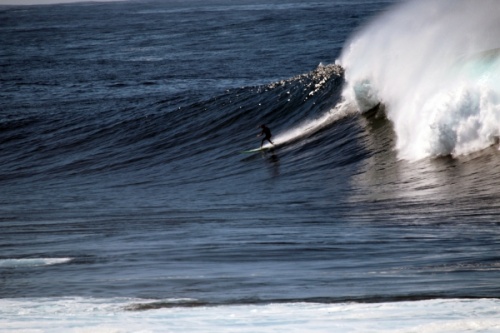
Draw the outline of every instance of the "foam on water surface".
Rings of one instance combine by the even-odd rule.
[[[53,265],[62,264],[70,262],[73,258],[29,258],[15,259],[0,259],[0,268],[7,268],[28,267],[49,266]]]
[[[463,299],[412,301],[384,303],[346,303],[332,304],[310,303],[293,303],[254,305],[238,305],[160,308],[144,311],[129,311],[133,304],[159,301],[121,298],[111,299],[79,298],[39,298],[35,299],[0,299],[0,332],[188,332],[361,332],[417,332],[422,333],[441,332],[497,332],[500,328],[500,299]],[[167,300],[174,305],[177,300]]]

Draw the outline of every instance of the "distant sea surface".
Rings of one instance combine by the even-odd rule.
[[[359,64],[344,65],[351,42],[384,13],[400,9],[401,1],[274,1],[213,1],[139,1],[33,6],[0,6],[0,332],[109,332],[275,332],[454,332],[463,328],[482,332],[500,330],[500,153],[494,143],[471,151],[406,159],[400,144],[403,132],[386,98],[367,111],[348,99],[349,71]],[[275,146],[263,152],[241,153],[260,146],[260,124],[271,127]],[[482,69],[489,76],[496,75],[497,66]]]

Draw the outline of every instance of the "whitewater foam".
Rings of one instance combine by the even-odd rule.
[[[470,331],[493,332],[500,330],[500,301],[495,299],[429,300],[425,301],[363,304],[357,303],[324,304],[318,303],[292,303],[257,305],[236,305],[162,308],[144,311],[130,311],[125,308],[146,300],[122,298],[105,299],[69,298],[0,299],[0,332],[205,332],[292,332],[416,332],[420,333]]]
[[[23,259],[0,259],[0,268],[6,268],[27,267],[47,266],[61,264],[70,262],[73,258],[27,258]]]
[[[381,102],[385,104],[388,118],[393,122],[397,137],[397,147],[400,157],[411,160],[435,156],[468,154],[485,148],[493,144],[500,135],[500,59],[498,52],[491,52],[499,46],[497,37],[500,33],[500,8],[495,0],[476,2],[464,0],[449,0],[443,1],[421,0],[407,2],[394,8],[372,22],[349,41],[339,61],[346,70],[346,87],[343,94],[345,99],[356,105],[361,113]]]

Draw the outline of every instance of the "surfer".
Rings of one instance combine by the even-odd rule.
[[[266,140],[272,144],[273,146],[274,144],[271,140],[272,135],[270,129],[264,124],[259,127],[262,129],[262,130],[260,134],[256,136],[259,136],[265,135],[261,142],[261,149],[263,145],[265,140]]]

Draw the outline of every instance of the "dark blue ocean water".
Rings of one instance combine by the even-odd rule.
[[[499,297],[500,261],[500,154],[494,146],[469,155],[407,161],[399,157],[392,122],[382,115],[339,111],[344,83],[344,68],[334,64],[352,34],[392,6],[395,1],[141,1],[0,8],[0,298],[121,297],[179,300],[177,304],[265,304],[281,302],[379,302],[423,299]],[[265,153],[244,154],[240,151],[259,147],[258,126],[264,122],[272,129],[278,147]]]

